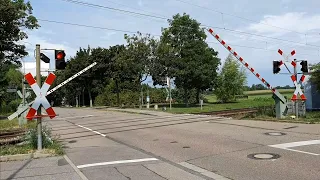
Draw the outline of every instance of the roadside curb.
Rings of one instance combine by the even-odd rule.
[[[88,180],[88,179],[75,165],[68,157],[67,155],[62,156],[65,158],[65,159],[69,164],[75,171],[80,177],[82,180]]]
[[[56,156],[52,154],[48,154],[39,152],[33,152],[35,153],[24,154],[20,154],[10,155],[0,156],[0,162],[15,161],[19,161],[26,160],[34,158],[34,159],[50,157],[54,156]]]

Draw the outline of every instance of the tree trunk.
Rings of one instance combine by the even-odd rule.
[[[200,103],[200,89],[197,89],[196,96],[196,103]]]
[[[116,89],[117,97],[117,104],[119,108],[120,106],[120,101],[119,88],[118,80],[115,80]]]
[[[91,88],[88,88],[88,91],[90,103],[90,107],[93,107],[93,105],[91,93]]]
[[[82,95],[82,103],[83,105],[81,106],[85,106],[84,93],[85,88],[83,88]]]
[[[188,95],[188,91],[185,87],[184,90],[184,95],[185,101],[184,99],[186,107],[189,107],[188,98],[189,100]]]
[[[78,96],[77,94],[76,99],[76,107],[79,107]]]

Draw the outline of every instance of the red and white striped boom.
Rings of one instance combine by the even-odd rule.
[[[245,61],[244,60],[241,56],[239,56],[237,52],[232,49],[225,41],[221,39],[219,35],[216,33],[210,28],[209,30],[208,28],[208,32],[216,38],[228,51],[232,54],[248,69],[264,84],[270,89],[271,89],[274,94],[284,103],[286,102],[285,98],[279,93],[279,91],[272,87],[265,79],[261,77],[261,75],[255,71],[253,67],[249,66],[249,64]]]

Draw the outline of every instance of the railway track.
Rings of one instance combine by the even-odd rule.
[[[256,108],[243,108],[241,109],[234,109],[218,111],[206,112],[202,113],[198,113],[198,114],[205,115],[211,115],[228,116],[232,116],[241,114],[245,114],[254,113],[258,112],[258,109]]]
[[[9,144],[16,143],[21,141],[23,136],[24,136],[26,131],[24,130],[26,129],[17,129],[13,130],[8,130],[1,132],[0,133],[0,145],[5,144]]]

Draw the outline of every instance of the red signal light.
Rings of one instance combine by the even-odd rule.
[[[56,56],[57,61],[58,60],[62,60],[65,56],[66,55],[62,52],[58,52]]]

